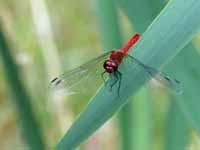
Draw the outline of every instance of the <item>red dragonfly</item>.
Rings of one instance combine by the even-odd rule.
[[[72,94],[81,91],[76,91],[76,88],[81,86],[83,92],[83,90],[87,91],[90,86],[93,85],[98,81],[94,81],[93,77],[94,77],[96,73],[98,77],[101,76],[103,81],[107,84],[109,81],[109,85],[110,89],[117,83],[118,83],[118,93],[119,95],[122,76],[122,72],[118,70],[124,60],[128,58],[128,60],[131,64],[133,66],[137,65],[142,71],[142,74],[145,75],[149,76],[157,81],[162,84],[171,89],[177,93],[181,93],[180,82],[176,80],[164,75],[160,72],[153,68],[144,64],[139,60],[135,57],[131,56],[127,53],[130,48],[131,47],[139,40],[140,36],[139,34],[135,34],[123,48],[119,50],[113,50],[110,52],[104,54],[82,65],[55,78],[51,81],[51,87],[54,89],[65,89],[65,92],[68,92],[68,94]],[[107,77],[105,77],[105,74],[108,74],[110,78],[107,80]],[[99,73],[98,70],[102,70]],[[112,81],[109,80],[112,78]],[[93,84],[88,84],[91,83]]]

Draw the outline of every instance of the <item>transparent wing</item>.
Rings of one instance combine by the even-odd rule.
[[[107,59],[110,53],[108,52],[98,57],[93,59],[86,63],[78,67],[59,76],[53,79],[50,84],[50,88],[51,88],[59,92],[61,92],[65,94],[66,95],[71,95],[75,93],[81,93],[87,95],[88,91],[90,93],[93,91],[97,90],[99,84],[100,85],[101,84],[103,80],[101,78],[101,73],[104,71],[103,66],[104,61]]]
[[[134,63],[135,64],[136,64],[146,72],[149,76],[157,81],[163,85],[168,88],[173,92],[177,94],[181,94],[182,93],[182,89],[181,84],[178,80],[170,78],[171,77],[167,76],[153,68],[142,63],[141,61],[134,57],[129,55],[127,55],[127,59],[128,59]]]

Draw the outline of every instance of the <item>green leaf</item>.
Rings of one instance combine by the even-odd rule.
[[[25,143],[26,141],[30,149],[34,150],[39,149],[43,150],[45,147],[42,137],[42,134],[39,127],[38,122],[37,122],[30,104],[30,98],[22,82],[22,80],[19,74],[19,70],[12,57],[11,51],[9,47],[9,45],[5,36],[2,29],[1,22],[0,25],[0,55],[4,66],[5,72],[5,74],[8,80],[8,84],[13,96],[13,103],[15,103],[16,107],[22,127],[22,132],[24,137]]]
[[[153,144],[151,140],[153,138],[151,132],[150,133],[151,128],[148,127],[152,125],[151,124],[150,117],[152,112],[151,109],[150,100],[148,96],[148,89],[145,89],[136,94],[132,99],[131,104],[130,102],[121,110],[119,115],[120,117],[120,127],[122,128],[120,133],[122,133],[121,136],[122,141],[123,141],[122,145],[122,149],[127,149],[131,150],[132,149],[143,150],[147,149],[147,150],[151,149]],[[127,16],[135,30],[136,31],[138,31],[143,32],[146,28],[160,11],[163,7],[165,3],[164,1],[156,0],[152,1],[146,0],[132,0],[126,1],[122,0],[118,0],[119,5]],[[141,11],[140,10],[140,6],[144,6],[141,13]],[[133,101],[134,98],[137,102]]]
[[[161,67],[171,60],[194,36],[199,29],[200,25],[200,20],[195,18],[200,14],[200,1],[193,0],[182,2],[182,0],[174,0],[169,2],[167,6],[163,9],[161,13],[153,22],[148,28],[144,34],[142,38],[134,48],[132,48],[129,54],[134,56],[146,64],[157,68]],[[57,149],[73,149],[80,145],[84,141],[106,121],[118,110],[125,104],[127,103],[129,97],[139,89],[145,82],[144,78],[140,71],[135,70],[139,68],[135,68],[129,64],[130,69],[127,74],[123,74],[123,77],[121,87],[120,97],[114,92],[109,91],[104,87],[94,96],[86,108],[61,140],[57,146]],[[113,91],[117,89],[114,88]]]
[[[150,95],[147,89],[148,88],[143,88],[134,96],[135,100],[133,104],[132,102],[132,116],[130,117],[134,118],[131,120],[132,128],[131,126],[132,130],[130,131],[132,135],[132,149],[135,150],[148,150],[152,149],[152,141],[151,126],[153,125],[152,114],[152,102],[150,98],[149,99]]]
[[[151,124],[149,121],[150,110],[149,99],[146,95],[147,95],[148,90],[146,89],[141,91],[135,95],[136,96],[132,98],[131,104],[130,102],[121,110],[119,114],[120,118],[121,136],[123,142],[122,145],[122,149],[140,149],[144,150],[147,149],[151,149],[150,139],[152,139],[152,137],[150,137],[149,125]],[[130,20],[135,30],[138,31],[143,32],[150,23],[155,17],[163,6],[164,5],[160,3],[161,1],[155,3],[155,1],[141,0],[140,1],[136,0],[122,1],[124,0],[118,0],[118,3],[120,7],[125,13]],[[137,6],[144,6],[145,8],[142,12],[137,10],[141,9],[141,8]],[[137,101],[133,101],[133,99],[136,99]],[[142,112],[144,113],[139,113]]]
[[[164,149],[167,150],[186,150],[188,149],[189,135],[189,125],[187,121],[188,121],[185,117],[180,109],[177,105],[176,99],[172,99],[172,100],[169,111],[167,115],[165,126],[165,132],[164,145]]]
[[[166,144],[164,145],[166,150],[169,149],[174,149],[176,150],[181,149],[179,150],[187,149],[188,139],[189,141],[188,135],[189,131],[188,129],[189,127],[186,121],[183,113],[180,109],[179,107],[174,101],[177,101],[177,98],[181,99],[184,98],[183,96],[179,97],[173,96],[173,100],[175,100],[171,103],[173,103],[170,107],[169,113],[167,120],[170,122],[166,122],[166,136],[164,137],[164,141]],[[155,5],[155,1],[148,1],[144,0],[136,1],[138,0],[130,1],[118,0],[119,3],[123,10],[129,18],[134,26],[136,30],[139,29],[139,31],[143,31],[144,25],[148,23],[150,20],[148,19],[154,16],[155,16],[156,10],[161,10],[159,9],[163,7],[164,1],[160,1],[160,0],[156,2],[156,8]],[[186,74],[182,72],[179,68],[181,68],[185,67],[184,64],[184,57],[181,55],[174,61],[170,63],[172,64],[176,64],[179,60],[183,63],[178,63],[179,66],[174,67],[173,65],[169,65],[169,69],[164,72],[172,73],[172,76],[180,77],[175,73],[174,74],[174,69],[176,72],[180,72],[181,76],[191,75],[191,71]],[[191,46],[187,46],[183,51],[183,53],[189,53],[195,49],[190,45]],[[184,55],[188,57],[188,60],[190,60],[191,64],[194,64],[192,55],[191,57],[191,54],[186,54]],[[136,139],[131,141],[136,144],[134,145],[139,145],[139,142],[136,142],[138,138],[134,138]],[[143,6],[147,9],[142,9],[142,12],[137,10],[141,8],[138,6]],[[142,112],[138,110],[137,115],[134,117],[136,121],[136,119],[139,115],[138,112]],[[141,133],[136,135],[136,133],[132,135],[137,137],[140,135],[141,137]],[[134,9],[131,8],[132,4],[136,4],[134,5]],[[134,127],[134,123],[130,125],[128,125]],[[142,27],[139,23],[143,23]],[[143,143],[141,143],[141,145],[146,145]],[[182,77],[180,80],[182,83]],[[136,106],[137,109],[140,106]],[[134,114],[133,112],[132,117]],[[151,8],[146,8],[149,7]],[[187,89],[186,92],[188,91]],[[180,101],[183,102],[185,101]],[[137,120],[136,123],[138,122]]]
[[[200,122],[199,113],[200,115],[199,104],[199,95],[200,81],[199,83],[200,73],[199,69],[200,63],[200,58],[196,51],[195,51],[193,46],[190,44],[178,55],[176,60],[173,60],[167,68],[172,74],[176,74],[179,78],[179,79],[183,84],[184,89],[185,89],[183,94],[179,97],[176,98],[176,100],[180,109],[191,124],[199,133],[200,131],[200,125],[199,127]]]
[[[101,39],[104,50],[105,51],[109,51],[113,49],[118,49],[122,47],[122,40],[120,28],[117,12],[115,2],[114,4],[113,0],[98,0],[96,1],[97,15],[99,26]],[[115,24],[114,26],[112,25]]]
[[[150,0],[117,0],[118,3],[120,7],[128,17],[132,23],[133,27],[139,32],[144,32],[144,31],[149,25],[152,21],[159,13],[163,7],[164,7],[166,3],[164,1],[158,0],[148,1]]]

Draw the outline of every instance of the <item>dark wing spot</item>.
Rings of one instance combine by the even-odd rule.
[[[172,81],[172,79],[171,80],[168,76],[164,76],[165,79],[170,82]],[[178,83],[179,85],[180,83],[181,82],[175,79],[173,79],[174,82]]]
[[[164,78],[169,81],[170,81],[170,78],[168,76],[164,76]]]
[[[62,82],[63,81],[57,78],[57,80],[55,84],[55,86],[56,86]]]
[[[62,80],[57,77],[55,78],[51,81],[51,87],[55,87],[59,85],[62,81]]]
[[[52,80],[51,81],[49,87],[52,89],[56,88],[57,86],[58,85],[63,81],[57,77]]]
[[[51,79],[51,83],[52,83],[58,79],[57,77],[52,80]]]
[[[174,79],[176,83],[179,83],[177,84],[181,83],[181,82],[175,79]]]

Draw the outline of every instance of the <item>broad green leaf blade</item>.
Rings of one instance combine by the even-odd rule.
[[[196,19],[196,16],[200,15],[200,1],[196,1],[194,0],[182,2],[182,0],[173,0],[164,8],[160,15],[156,18],[143,35],[142,39],[138,43],[134,48],[134,51],[130,51],[130,54],[133,55],[145,63],[157,68],[161,67],[173,58],[194,36],[199,29],[200,25],[200,20]],[[73,149],[80,145],[83,141],[95,131],[106,121],[118,110],[127,102],[128,98],[140,88],[145,82],[145,81],[139,71],[135,71],[132,66],[128,73],[123,75],[121,87],[120,97],[117,96],[116,92],[111,92],[107,90],[103,87],[92,99],[86,108],[61,140],[57,146],[57,149]],[[112,90],[115,91],[116,87]]]
[[[177,105],[176,99],[172,99],[172,100],[169,111],[167,115],[165,126],[165,130],[164,147],[165,150],[186,150],[188,149],[189,135],[189,125],[187,121],[188,121],[183,114]]]

